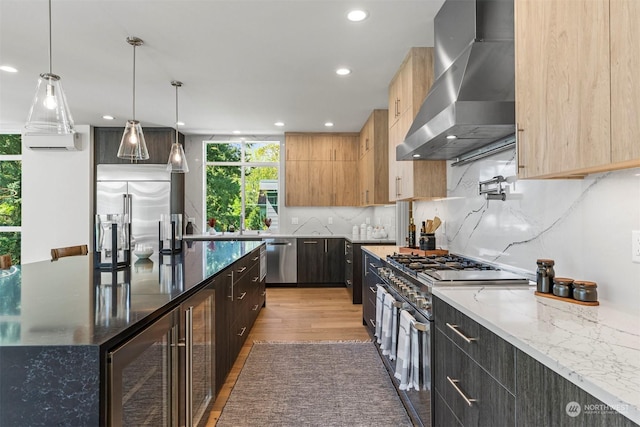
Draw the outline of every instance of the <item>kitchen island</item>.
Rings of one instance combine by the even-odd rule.
[[[531,415],[538,417],[537,422],[549,423],[560,422],[558,418],[545,418],[559,416],[566,425],[569,415],[565,407],[574,401],[581,405],[583,415],[590,415],[594,419],[600,416],[623,416],[632,423],[640,424],[640,316],[636,313],[626,312],[603,301],[596,308],[535,296],[534,287],[510,286],[434,286],[432,290],[433,297],[458,311],[515,348],[516,360],[516,378],[533,380],[525,375],[534,371],[546,376],[548,383],[530,384],[529,390],[516,391],[517,410],[536,407],[530,396],[537,396],[553,408]],[[400,248],[389,246],[364,246],[362,251],[383,261]],[[560,379],[575,386],[605,404],[601,406],[588,396],[577,397],[575,390],[562,386],[555,388],[551,384],[560,384]],[[560,395],[555,402],[552,392],[570,389],[572,397]],[[444,305],[434,302],[434,316],[437,322],[442,313],[437,310]],[[614,425],[627,425],[617,417]],[[582,418],[570,419],[580,424]]]
[[[192,242],[178,255],[153,256],[149,259],[133,259],[130,268],[115,273],[95,270],[92,255],[63,258],[55,262],[45,261],[13,267],[9,270],[3,270],[0,279],[0,425],[105,425],[106,401],[106,352],[115,348],[165,317],[182,302],[197,294],[223,271],[258,250],[263,242],[231,241],[227,242]]]

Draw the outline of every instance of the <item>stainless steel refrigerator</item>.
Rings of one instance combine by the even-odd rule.
[[[103,164],[97,166],[96,177],[96,214],[122,214],[130,212],[132,223],[132,236],[136,244],[152,245],[155,253],[158,253],[159,225],[161,214],[170,214],[171,183],[171,173],[166,171],[166,165],[151,164],[139,165]]]

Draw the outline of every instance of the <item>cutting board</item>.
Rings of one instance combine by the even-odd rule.
[[[400,253],[410,253],[421,256],[427,256],[434,255],[438,256],[447,255],[449,254],[448,250],[437,249],[433,250],[422,250],[414,248],[404,247],[400,247],[399,249]]]

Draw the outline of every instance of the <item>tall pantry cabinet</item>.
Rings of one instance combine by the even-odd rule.
[[[389,130],[388,134],[389,142],[388,147],[389,163],[389,201],[442,197],[446,197],[446,162],[421,160],[415,161],[396,161],[396,146],[402,143],[434,80],[433,55],[433,48],[412,47],[389,86],[389,113],[388,120]]]
[[[519,178],[546,178],[582,176],[586,174],[640,165],[640,94],[636,79],[640,63],[637,47],[640,42],[640,7],[637,0],[557,0],[553,1],[515,0],[516,104]]]

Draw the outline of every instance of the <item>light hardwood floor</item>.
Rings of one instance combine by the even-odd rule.
[[[261,311],[230,373],[215,402],[206,427],[214,427],[249,353],[254,341],[313,341],[336,340],[370,340],[369,335],[362,323],[362,305],[354,305],[346,288],[267,288],[266,305]]]

